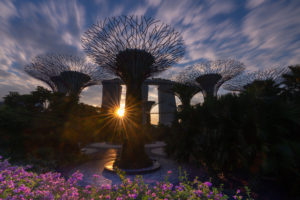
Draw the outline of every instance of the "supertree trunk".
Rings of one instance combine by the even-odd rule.
[[[144,81],[151,76],[159,74],[174,64],[183,57],[185,49],[182,38],[179,33],[169,26],[151,18],[134,16],[122,16],[109,18],[100,21],[87,30],[82,38],[83,46],[89,57],[97,64],[105,68],[116,76],[121,78],[127,87],[124,125],[125,127],[124,131],[127,136],[123,146],[121,157],[117,164],[118,167],[125,168],[142,168],[152,165],[151,161],[146,154],[144,148],[144,140],[142,130],[142,96],[141,87]]]
[[[118,167],[126,169],[134,169],[148,167],[153,163],[146,153],[144,145],[145,144],[143,134],[142,123],[143,125],[142,101],[142,92],[141,88],[142,84],[127,84],[126,87],[127,87],[126,100],[125,102],[126,118],[130,123],[125,123],[126,128],[125,139],[123,144],[119,162]]]

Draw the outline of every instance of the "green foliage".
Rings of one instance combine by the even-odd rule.
[[[71,96],[67,96],[57,93],[53,93],[39,86],[37,90],[27,95],[21,95],[17,93],[11,93],[4,98],[4,104],[0,109],[0,149],[14,160],[22,160],[40,164],[47,167],[53,167],[75,161],[81,157],[80,148],[90,142],[95,141],[99,138],[99,131],[103,124],[103,118],[97,108],[83,104],[79,104],[77,98]]]
[[[283,185],[289,185],[289,190],[297,191],[296,188],[300,180],[300,153],[299,149],[300,143],[300,105],[295,100],[298,90],[296,86],[299,68],[296,69],[291,74],[282,76],[285,78],[285,87],[280,87],[271,80],[261,81],[256,81],[246,86],[246,90],[238,95],[230,94],[224,95],[217,99],[213,98],[208,99],[201,105],[197,105],[191,108],[183,110],[177,114],[177,120],[166,138],[167,146],[166,150],[169,154],[182,161],[192,161],[201,164],[215,174],[222,172],[226,174],[241,172],[249,176],[260,177],[273,177]]]
[[[289,68],[291,72],[292,73],[284,74],[283,77],[284,79],[283,83],[285,86],[284,90],[284,94],[288,97],[288,99],[298,104],[300,103],[300,65],[296,65],[294,66],[290,66]]]
[[[198,181],[197,176],[193,181],[189,181],[185,172],[183,176],[179,176],[180,183],[174,185],[168,181],[168,177],[173,171],[168,171],[164,181],[157,182],[156,185],[149,185],[144,182],[142,176],[137,176],[132,180],[126,176],[124,172],[118,170],[118,174],[122,182],[120,185],[113,185],[105,184],[100,180],[101,176],[97,174],[93,175],[94,182],[90,185],[83,186],[83,174],[78,171],[74,173],[67,179],[63,177],[59,173],[49,172],[39,174],[27,171],[28,167],[13,166],[6,160],[2,160],[0,155],[0,176],[2,181],[0,183],[0,198],[5,200],[14,199],[70,199],[74,200],[85,199],[110,199],[123,200],[132,199],[145,200],[168,199],[180,199],[184,200],[188,199],[207,200],[226,200],[231,198],[223,193],[222,188],[213,187],[211,182],[202,182]],[[239,190],[232,194],[232,198],[239,200],[252,200],[249,189],[245,188],[247,192],[242,192]]]

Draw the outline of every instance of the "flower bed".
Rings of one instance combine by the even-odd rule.
[[[83,176],[80,172],[76,172],[68,179],[63,178],[59,173],[48,172],[48,173],[39,174],[27,171],[29,166],[24,167],[12,166],[7,160],[3,160],[0,155],[0,199],[66,199],[115,199],[119,200],[128,199],[140,199],[144,200],[161,199],[165,200],[178,199],[211,199],[218,200],[229,199],[228,195],[224,195],[220,189],[214,188],[210,182],[201,182],[196,179],[192,182],[187,180],[186,175],[179,177],[180,182],[178,185],[174,185],[168,181],[168,174],[164,182],[159,182],[154,186],[150,186],[144,183],[141,176],[137,176],[134,180],[127,179],[125,175],[121,172],[119,174],[123,184],[117,185],[88,185],[84,187],[79,185],[79,181],[82,180]],[[242,198],[239,189],[232,198],[237,199],[250,199],[248,190],[247,189],[248,197],[246,198]],[[94,174],[95,182],[96,183],[100,176]],[[172,173],[170,170],[168,173]]]

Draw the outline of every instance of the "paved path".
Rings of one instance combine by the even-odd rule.
[[[85,148],[82,150],[89,149],[110,149],[112,148],[117,149],[121,149],[121,145],[110,144],[103,142],[101,143],[94,143],[89,145]],[[157,141],[157,142],[150,144],[146,144],[145,147],[148,148],[161,148],[167,145],[165,143],[161,141]]]
[[[96,182],[98,184],[120,184],[121,182],[117,174],[104,170],[104,163],[110,162],[116,158],[117,154],[120,150],[120,145],[111,145],[103,143],[97,143],[89,145],[89,146],[83,150],[92,156],[93,160],[89,161],[74,168],[67,173],[67,175],[70,175],[77,170],[84,174],[84,177],[82,183],[83,185],[96,183],[95,182],[94,174],[100,175],[101,179]],[[143,174],[143,179],[145,183],[150,184],[154,184],[158,181],[163,181],[168,173],[168,171],[173,171],[169,176],[168,180],[173,183],[177,183],[179,174],[179,164],[172,160],[167,157],[163,150],[165,144],[161,142],[157,142],[157,143],[146,145],[146,150],[149,156],[153,159],[158,160],[162,167],[158,170],[147,174]],[[189,173],[187,174],[195,174],[195,171],[199,177],[199,170],[197,168],[197,172],[190,166],[184,165],[181,167]],[[128,178],[133,179],[136,175],[127,175]],[[203,176],[204,180],[207,180],[205,176]],[[205,173],[200,173],[201,174]]]

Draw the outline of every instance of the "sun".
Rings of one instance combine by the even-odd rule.
[[[116,115],[121,118],[124,117],[125,113],[125,109],[123,108],[118,108],[116,111]]]

